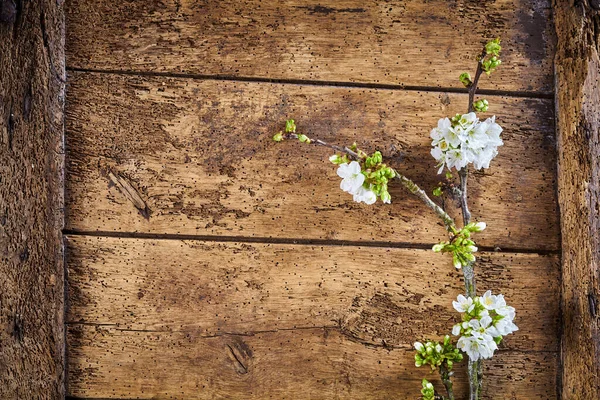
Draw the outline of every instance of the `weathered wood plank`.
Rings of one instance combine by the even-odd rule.
[[[426,377],[436,383],[436,376],[424,368],[415,368],[413,351],[400,349],[390,351],[381,347],[368,347],[349,339],[334,329],[309,329],[261,333],[247,336],[230,335],[204,338],[193,332],[136,332],[98,327],[77,325],[68,327],[69,359],[69,390],[71,395],[99,398],[138,398],[145,399],[174,397],[192,399],[236,398],[253,399],[277,398],[282,399],[414,399],[418,397],[421,378]],[[484,398],[503,399],[556,399],[557,354],[553,352],[542,353],[536,352],[525,353],[508,351],[498,353],[494,360],[485,364],[486,383],[484,387]],[[457,365],[455,392],[464,396],[467,389],[464,365]]]
[[[485,2],[469,0],[397,1],[325,0],[317,2],[295,1],[183,1],[165,2],[126,0],[68,1],[67,59],[71,68],[136,71],[326,81],[341,81],[418,86],[462,87],[457,78],[459,72],[473,70],[473,60],[486,40],[499,36],[504,40],[506,50],[502,57],[504,63],[493,80],[483,79],[483,88],[550,93],[553,87],[552,64],[554,42],[549,0],[500,0]]]
[[[60,2],[49,0],[20,1],[2,0],[0,4],[0,399],[64,399],[64,271],[61,230],[63,225],[63,111],[65,70],[64,59],[64,14]]]
[[[327,161],[328,150],[291,143],[276,144],[270,139],[288,116],[296,117],[300,128],[329,141],[343,144],[357,141],[366,149],[380,149],[399,168],[430,192],[439,178],[430,151],[429,131],[439,117],[463,111],[467,95],[422,92],[315,87],[311,86],[123,76],[102,74],[74,73],[70,74],[70,96],[67,112],[68,145],[67,228],[86,231],[130,231],[158,233],[429,243],[445,238],[445,231],[433,213],[398,186],[393,189],[394,205],[370,207],[353,203],[351,197],[337,189],[340,183],[333,166]],[[555,162],[552,104],[549,100],[490,97],[491,105],[504,129],[505,145],[489,171],[473,174],[470,190],[474,219],[484,218],[489,228],[478,236],[480,245],[514,248],[553,250],[558,248],[558,215],[554,188]],[[447,208],[457,210],[450,200]]]
[[[229,333],[246,334],[257,331],[327,326],[340,327],[357,340],[376,345],[409,346],[424,334],[439,337],[449,333],[458,316],[451,303],[463,290],[460,273],[454,270],[448,257],[427,250],[391,249],[366,247],[283,245],[166,240],[149,240],[70,236],[68,242],[69,322],[93,323],[137,330],[185,331],[207,336]],[[559,268],[557,256],[541,256],[533,254],[482,253],[478,267],[479,288],[504,293],[510,304],[517,308],[519,331],[507,337],[504,346],[508,349],[558,351],[559,290]]]
[[[600,65],[598,28],[600,24],[600,5],[599,1],[579,2],[574,5],[569,1],[554,0],[558,46],[556,61],[557,88],[556,92],[558,145],[559,153],[558,197],[561,211],[562,251],[562,304],[564,327],[562,342],[562,398],[567,399],[585,399],[600,398],[600,183]]]

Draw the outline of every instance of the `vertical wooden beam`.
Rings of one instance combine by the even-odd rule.
[[[554,14],[558,41],[555,62],[558,147],[558,196],[561,214],[563,276],[562,281],[562,304],[564,329],[562,341],[562,399],[600,399],[600,175],[600,90],[599,86],[600,64],[598,53],[600,26],[600,0],[554,0]]]
[[[0,399],[64,399],[64,274],[61,230],[63,223],[63,107],[65,89],[64,46],[64,19],[61,0],[0,0]]]

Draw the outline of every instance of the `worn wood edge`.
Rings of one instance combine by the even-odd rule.
[[[485,5],[474,2],[420,4],[416,1],[388,4],[368,3],[357,1],[325,1],[316,6],[307,6],[302,2],[288,2],[285,7],[279,7],[276,2],[258,4],[246,1],[242,11],[235,2],[221,2],[217,5],[129,3],[105,1],[100,4],[87,1],[78,1],[68,8],[69,31],[68,58],[70,67],[91,70],[120,70],[130,73],[210,74],[222,77],[311,80],[315,82],[361,82],[367,84],[395,84],[425,87],[460,87],[459,82],[443,70],[461,71],[474,69],[472,62],[486,39],[501,36],[505,44],[502,66],[493,80],[482,82],[485,87],[551,93],[551,62],[554,40],[549,17],[550,1],[546,0],[527,2],[501,0]],[[200,33],[193,26],[206,27]],[[521,79],[525,74],[531,79]]]
[[[2,78],[0,82],[0,399],[63,399],[65,395],[66,351],[64,317],[64,255],[61,230],[64,224],[64,99],[65,95],[64,12],[61,1],[41,0],[24,2],[7,0],[0,3],[0,67]]]
[[[161,333],[120,331],[111,328],[78,325],[68,327],[70,351],[77,356],[69,360],[70,380],[70,395],[74,396],[151,398],[178,395],[187,398],[211,398],[215,395],[236,398],[262,399],[271,396],[296,399],[319,398],[378,399],[396,398],[413,399],[419,394],[421,378],[425,377],[440,385],[436,376],[424,368],[415,368],[413,350],[390,350],[365,346],[361,343],[356,343],[334,329],[313,328],[304,330],[269,332],[246,336],[231,336],[199,339],[193,333],[165,332]],[[524,398],[556,399],[557,352],[527,352],[505,351],[497,353],[493,359],[485,364],[486,383],[484,396],[503,399]],[[456,367],[456,392],[466,394],[466,376],[464,364]]]
[[[229,333],[248,334],[255,332],[321,326],[336,327],[362,343],[389,348],[410,346],[424,332],[439,339],[449,332],[457,316],[450,303],[462,291],[461,274],[454,270],[448,257],[425,250],[296,245],[250,244],[246,243],[131,239],[67,236],[69,303],[68,324],[85,323],[128,330],[193,332],[204,337]],[[519,331],[506,339],[501,347],[513,350],[557,351],[558,345],[559,296],[558,257],[530,254],[482,253],[478,254],[479,285],[481,289],[504,293],[509,303],[517,308]]]
[[[585,399],[600,398],[600,217],[599,211],[600,202],[600,91],[599,87],[600,67],[599,49],[600,3],[596,0],[570,1],[554,0],[553,5],[558,44],[555,61],[557,134],[558,156],[558,198],[561,214],[562,252],[562,296],[563,330],[561,342],[561,376],[559,389],[564,399]]]
[[[352,124],[341,122],[338,114],[329,116],[330,111],[311,112],[304,103],[314,102],[315,94],[335,93],[340,114],[349,107],[348,102],[378,98],[384,113],[396,112],[385,108],[402,95],[386,91],[305,87],[293,85],[201,81],[178,78],[137,77],[100,74],[70,73],[72,95],[69,110],[69,170],[71,179],[68,185],[67,225],[70,230],[81,232],[123,230],[137,233],[264,237],[267,224],[275,225],[270,232],[276,237],[290,239],[355,239],[421,243],[446,237],[443,227],[435,225],[435,234],[431,236],[430,226],[438,220],[400,188],[394,186],[392,195],[401,202],[415,208],[415,213],[409,214],[396,204],[391,212],[397,222],[393,229],[374,222],[389,215],[384,206],[372,211],[358,207],[338,192],[327,194],[338,182],[317,181],[315,177],[333,178],[336,174],[321,160],[328,151],[321,149],[306,149],[296,143],[273,144],[269,139],[290,111],[299,121],[299,126],[324,133],[317,134],[336,141],[357,140]],[[521,100],[494,96],[495,112],[507,120],[507,142],[490,173],[475,173],[472,189],[474,215],[498,216],[500,225],[488,220],[489,229],[481,233],[478,245],[551,251],[559,247],[557,208],[553,187],[555,163],[551,161],[554,148],[552,115],[545,111],[552,105],[546,100]],[[364,140],[372,146],[386,146],[383,152],[397,159],[393,162],[402,166],[403,147],[408,150],[408,162],[413,164],[418,160],[417,171],[409,171],[413,179],[424,180],[426,188],[435,184],[435,171],[427,166],[429,157],[427,138],[430,124],[416,122],[413,113],[427,111],[429,116],[459,111],[464,94],[413,93],[409,95],[427,106],[414,106],[412,101],[405,100],[406,113],[394,118],[377,116],[376,110],[341,118],[371,119]],[[203,119],[211,105],[196,105],[215,93],[229,93],[233,89],[247,94],[239,104],[227,95],[221,100],[243,114],[251,113],[252,119],[239,129],[248,144],[246,150],[236,144],[231,150],[234,156],[224,154],[212,138],[207,144],[216,157],[210,158],[195,148],[215,130],[232,139],[230,132],[240,122],[232,120],[227,123]],[[293,200],[299,191],[291,183],[300,179],[306,194],[318,189],[311,201],[325,206],[294,210],[307,215],[304,224],[314,220],[313,226],[295,226],[278,193],[289,192]],[[369,226],[356,231],[326,228],[333,221],[328,216],[340,203]],[[252,170],[266,157],[274,157],[282,165],[265,171],[263,164],[258,171]],[[146,142],[149,131],[163,151],[130,144]],[[163,174],[165,160],[169,160],[171,183],[181,189],[169,189]],[[211,184],[189,180],[192,173],[200,177],[212,174]],[[129,102],[136,98],[144,105],[133,104],[135,114],[121,115],[121,110],[130,109]],[[304,162],[305,171],[287,160],[288,153]],[[526,116],[524,125],[514,118],[522,109]],[[408,123],[412,133],[408,134],[395,126]],[[121,104],[116,111],[106,111],[107,103]],[[148,117],[135,116],[142,110],[153,110]],[[379,118],[391,127],[382,129],[374,118]],[[387,146],[379,136],[381,130],[392,144]],[[212,164],[208,172],[196,164]],[[205,192],[205,199],[188,193]],[[217,166],[211,160],[224,158],[224,162]],[[414,229],[422,221],[426,231]],[[88,115],[91,103],[98,111]],[[137,121],[132,127],[126,122],[133,118]],[[275,190],[277,181],[282,181],[280,191]],[[180,201],[168,201],[169,197],[181,197]],[[251,99],[261,93],[260,103]],[[217,120],[232,116],[218,114]],[[221,195],[214,191],[216,186],[221,187]],[[343,137],[335,137],[337,127]],[[506,219],[508,209],[514,218]],[[224,195],[228,200],[213,200]],[[254,209],[265,213],[263,219]],[[114,129],[122,131],[118,139]],[[171,109],[177,101],[177,112]],[[127,190],[119,190],[127,182]],[[541,168],[531,157],[543,164]],[[412,226],[406,223],[414,217]]]

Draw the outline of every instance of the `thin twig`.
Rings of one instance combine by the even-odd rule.
[[[469,358],[468,365],[468,371],[470,386],[470,400],[479,400],[482,384],[482,361],[471,361]],[[460,201],[463,218],[463,223],[465,226],[470,223],[471,218],[471,214],[468,207],[468,166],[459,171],[460,183]],[[485,46],[478,60],[478,64],[474,79],[469,87],[468,113],[474,112],[474,100],[478,85],[479,80],[483,72],[483,61],[487,54]],[[466,265],[462,266],[466,293],[467,297],[476,297],[476,287],[474,269],[474,263],[469,263]]]
[[[451,376],[450,372],[445,364],[443,363],[440,367],[439,371],[440,373],[441,379],[446,389],[448,396],[448,400],[455,400],[453,390],[453,384],[451,380]]]
[[[483,72],[483,61],[487,54],[485,46],[478,60],[478,65],[474,79],[469,86],[469,94],[468,113],[472,112],[473,110],[474,99],[480,77]]]
[[[456,233],[455,221],[437,204],[428,196],[426,192],[410,179],[405,176],[394,169],[395,177],[408,191],[417,197],[428,207],[434,211],[443,222],[449,233]],[[357,153],[349,148],[330,144],[322,140],[309,138],[309,143],[312,144],[327,147],[348,155],[355,160],[360,160],[361,156]],[[294,133],[286,133],[283,138],[290,139],[297,139],[298,135]]]

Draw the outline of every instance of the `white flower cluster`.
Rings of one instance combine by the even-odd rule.
[[[490,290],[483,295],[472,298],[459,295],[453,305],[457,311],[463,313],[463,322],[455,325],[451,333],[456,336],[462,335],[457,342],[457,347],[468,355],[471,360],[486,359],[492,357],[495,350],[497,350],[502,337],[518,330],[518,328],[513,322],[515,315],[515,309],[507,305],[503,295],[492,295]]]
[[[431,131],[432,145],[431,155],[438,161],[439,168],[438,173],[442,173],[444,167],[460,170],[471,162],[477,170],[483,168],[489,168],[490,161],[498,154],[497,147],[502,146],[503,142],[500,137],[502,129],[495,121],[495,116],[480,122],[475,113],[471,112],[451,119],[445,118],[438,120],[438,126]]]
[[[337,170],[337,175],[343,179],[340,184],[340,188],[344,191],[353,195],[353,200],[356,202],[363,202],[370,205],[375,203],[377,199],[377,196],[375,192],[369,188],[364,187],[365,176],[362,172],[360,164],[355,161],[351,161],[353,162],[340,164]]]

